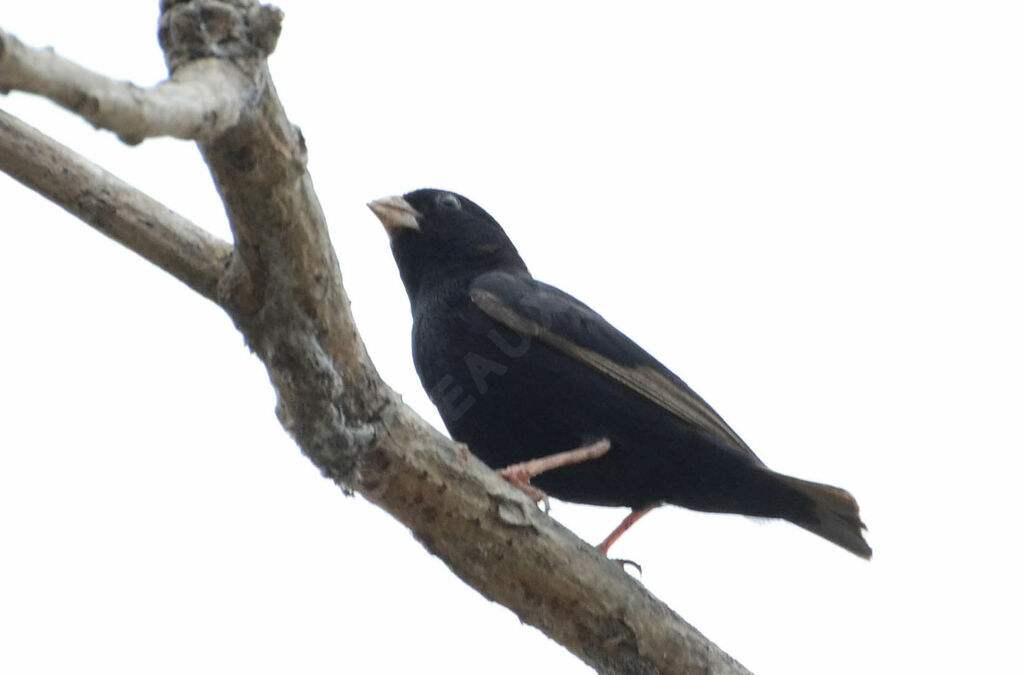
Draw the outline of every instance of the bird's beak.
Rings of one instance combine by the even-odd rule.
[[[402,196],[389,196],[369,202],[367,206],[379,219],[388,233],[389,237],[394,237],[397,232],[404,228],[420,231],[419,220],[421,215]]]

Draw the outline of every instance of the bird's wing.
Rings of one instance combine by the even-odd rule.
[[[599,372],[645,398],[686,423],[761,462],[747,445],[706,402],[685,383],[647,352],[586,305],[563,291],[525,276],[493,271],[476,278],[470,287],[470,296],[473,303],[492,319],[518,333],[538,339],[546,345]]]

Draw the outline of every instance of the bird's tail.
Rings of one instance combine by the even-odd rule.
[[[845,490],[827,485],[776,474],[777,478],[787,487],[807,499],[811,505],[809,512],[799,516],[787,517],[791,522],[836,544],[865,559],[870,559],[873,551],[864,538],[862,532],[866,527],[860,519],[858,505],[854,497]]]

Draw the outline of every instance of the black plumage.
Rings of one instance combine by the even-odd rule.
[[[867,559],[871,555],[854,497],[838,488],[793,478],[770,470],[708,404],[667,368],[587,306],[566,293],[534,279],[501,226],[475,203],[454,193],[425,189],[372,202],[370,206],[386,227],[413,313],[413,356],[418,374],[453,438],[464,443],[489,466],[498,468],[608,438],[612,449],[601,458],[545,472],[533,482],[554,497],[574,502],[639,508],[663,502],[698,510],[784,518]]]

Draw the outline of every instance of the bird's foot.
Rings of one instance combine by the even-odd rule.
[[[544,472],[598,458],[607,453],[611,446],[609,439],[602,439],[597,442],[568,451],[557,453],[515,464],[499,469],[498,473],[512,485],[520,490],[535,502],[544,502],[545,512],[550,510],[548,495],[530,484],[532,478]]]
[[[532,476],[524,466],[525,463],[520,463],[498,470],[499,475],[514,487],[518,489],[534,502],[543,502],[545,512],[550,511],[550,504],[548,494],[530,484],[530,480]]]

